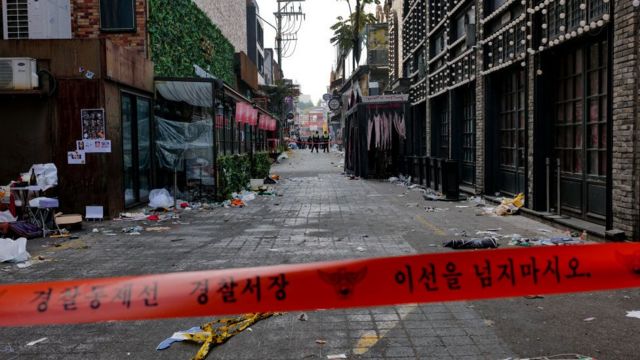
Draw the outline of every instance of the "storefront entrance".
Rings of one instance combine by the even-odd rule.
[[[149,98],[143,97],[131,93],[121,92],[122,120],[122,129],[124,172],[125,206],[129,207],[147,201],[151,187],[151,137],[150,120],[151,102]]]
[[[497,142],[498,158],[498,177],[496,185],[497,191],[510,195],[525,192],[526,156],[526,125],[525,116],[526,100],[525,91],[526,85],[524,69],[513,69],[500,76],[497,80],[496,86],[498,91],[494,112],[496,116],[495,133]]]
[[[556,64],[554,104],[553,126],[554,140],[554,157],[560,164],[560,209],[563,214],[605,224],[607,209],[607,187],[606,183],[609,164],[608,139],[610,125],[608,103],[608,44],[606,40],[600,40],[568,49],[554,57]]]

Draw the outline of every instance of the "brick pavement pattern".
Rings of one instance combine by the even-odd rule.
[[[53,239],[29,241],[31,255],[43,255],[46,260],[20,270],[12,266],[2,266],[1,283],[126,275],[243,267],[445,251],[438,244],[465,231],[471,236],[478,230],[500,228],[503,234],[544,235],[555,230],[524,217],[504,218],[477,216],[472,203],[426,203],[419,192],[380,181],[352,180],[341,174],[341,157],[337,154],[311,154],[306,151],[295,151],[292,158],[272,169],[284,178],[276,187],[279,196],[260,197],[245,208],[184,212],[180,220],[169,224],[171,231],[156,233],[146,232],[139,236],[106,236],[101,233],[92,233],[89,223],[78,240],[70,240],[55,248]],[[503,359],[515,355],[499,334],[492,321],[483,317],[477,304],[464,302],[350,310],[309,312],[307,321],[299,321],[300,313],[290,313],[265,320],[211,352],[210,359],[326,359],[327,355],[344,353],[351,359]],[[207,323],[211,318],[199,318],[79,325],[0,329],[0,359],[189,359],[196,353],[198,346],[179,343],[162,352],[155,352],[156,345],[174,332]],[[96,227],[119,229],[132,224],[112,221]],[[46,342],[30,347],[24,344],[46,336]],[[443,212],[424,212],[424,206],[444,208]],[[315,340],[326,340],[326,345],[317,344]]]

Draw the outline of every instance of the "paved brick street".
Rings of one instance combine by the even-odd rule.
[[[380,181],[351,180],[343,175],[339,154],[311,154],[307,151],[295,151],[292,158],[272,169],[284,179],[276,186],[279,196],[258,198],[245,208],[184,212],[179,223],[167,223],[172,229],[166,232],[111,236],[91,232],[92,224],[87,224],[77,240],[70,240],[55,248],[53,239],[30,241],[28,249],[34,257],[41,255],[46,259],[24,270],[3,263],[0,282],[6,283],[228,268],[446,251],[439,244],[465,231],[472,237],[477,230],[499,229],[500,233],[545,236],[561,231],[521,216],[506,217],[478,216],[472,203],[425,202],[420,192]],[[579,353],[602,359],[633,359],[636,354],[640,331],[640,319],[625,318],[626,311],[640,310],[639,290],[528,299],[403,306],[384,308],[310,312],[307,321],[297,320],[301,313],[290,313],[264,320],[211,352],[209,359],[326,359],[327,355],[344,353],[351,359],[499,359],[571,353]],[[155,352],[155,346],[174,332],[203,324],[211,318],[4,329],[0,329],[0,359],[189,359],[197,352],[198,346],[178,343],[163,352]],[[120,229],[130,223],[104,222],[95,227]],[[48,341],[29,347],[25,343],[47,336]],[[440,212],[425,212],[425,206],[447,209]],[[323,346],[316,343],[318,339],[328,342]],[[589,317],[596,317],[592,322],[582,321]]]

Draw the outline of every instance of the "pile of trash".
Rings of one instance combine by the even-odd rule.
[[[412,181],[411,183],[412,177],[408,176],[399,175],[398,177],[390,177],[387,182],[401,186],[407,186],[407,187],[412,185]]]
[[[523,193],[519,193],[516,197],[511,199],[509,198],[503,198],[500,205],[495,208],[494,213],[500,216],[513,215],[517,213],[524,205],[525,197]]]
[[[427,188],[424,192],[423,195],[424,199],[430,201],[441,201],[446,199],[446,198],[442,193],[435,191],[431,188]]]
[[[238,193],[232,193],[232,200],[227,200],[222,203],[225,208],[241,208],[246,206],[250,202],[256,199],[257,194],[256,192],[243,190],[242,192]]]
[[[575,236],[576,234],[571,234],[567,236],[562,236],[547,238],[523,238],[516,234],[512,236],[512,237],[508,244],[511,246],[520,246],[524,247],[541,246],[551,246],[572,245],[576,245],[585,243],[586,239],[586,232],[584,232],[579,236]]]

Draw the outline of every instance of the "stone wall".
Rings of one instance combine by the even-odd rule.
[[[225,37],[231,42],[235,49],[235,52],[241,52],[248,53],[247,40],[247,27],[246,14],[247,12],[245,0],[193,0],[196,4],[222,32]]]

